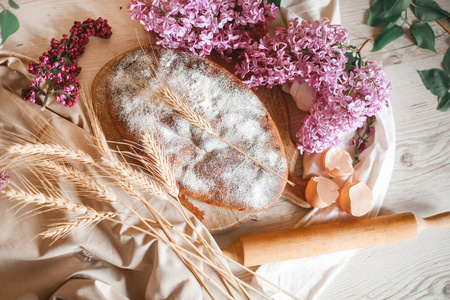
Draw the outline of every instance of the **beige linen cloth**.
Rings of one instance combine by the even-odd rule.
[[[109,299],[195,299],[210,298],[203,294],[202,288],[177,256],[164,243],[121,225],[102,222],[96,226],[87,230],[76,231],[68,237],[60,240],[51,245],[51,240],[37,236],[46,229],[50,221],[65,222],[65,213],[51,212],[37,214],[36,206],[30,205],[22,207],[0,195],[0,299]],[[46,111],[42,112],[39,105],[24,101],[19,96],[22,88],[26,87],[32,78],[28,73],[27,67],[30,59],[20,55],[0,50],[0,129],[47,141],[52,127],[60,134],[59,140],[72,147],[86,151],[95,157],[96,151],[90,144],[87,134],[87,124],[79,108],[67,109],[56,103],[50,104]],[[160,212],[180,231],[192,234],[187,227],[185,222],[176,210],[167,202],[154,198],[149,202]],[[191,218],[197,229],[214,248],[219,249],[213,238],[200,222],[192,216]],[[85,197],[80,196],[76,200],[99,209],[112,209]],[[199,267],[219,283],[221,282],[208,267],[198,263]],[[147,217],[146,210],[137,205],[133,207]],[[12,181],[16,180],[13,169],[10,173]],[[130,218],[124,221],[134,224],[138,223]],[[61,180],[60,185],[68,184]],[[93,170],[85,169],[95,175]],[[178,241],[181,246],[184,242]]]

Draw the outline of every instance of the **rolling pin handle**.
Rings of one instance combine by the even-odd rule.
[[[450,227],[450,212],[444,212],[439,214],[428,217],[423,219],[425,224],[425,228],[435,228],[446,227]]]

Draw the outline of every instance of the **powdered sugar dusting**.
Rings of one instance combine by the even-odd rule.
[[[209,134],[198,129],[166,107],[153,96],[161,78],[166,83],[170,90],[190,103],[194,110],[210,123],[215,133],[243,150],[281,175],[286,175],[287,165],[284,156],[280,155],[281,145],[276,132],[268,129],[267,116],[262,104],[254,94],[231,79],[229,74],[219,71],[209,65],[202,59],[187,53],[163,49],[159,58],[158,76],[153,76],[147,59],[139,49],[128,54],[115,65],[108,83],[111,92],[110,107],[125,129],[135,140],[139,139],[141,131],[154,132],[165,148],[181,190],[199,200],[231,208],[255,210],[264,208],[279,197],[284,187],[284,181],[263,169],[252,161]],[[151,104],[144,100],[152,100]]]

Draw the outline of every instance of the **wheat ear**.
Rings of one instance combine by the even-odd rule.
[[[45,237],[50,237],[56,239],[66,236],[79,227],[87,225],[94,225],[103,220],[115,218],[119,214],[115,212],[103,211],[98,211],[86,205],[74,203],[61,197],[46,195],[39,192],[27,192],[22,190],[8,187],[10,188],[1,191],[5,196],[13,200],[20,201],[24,203],[37,205],[41,207],[57,208],[57,209],[83,215],[70,222],[54,227],[41,234]]]
[[[63,146],[59,144],[48,144],[28,143],[23,144],[15,144],[10,146],[5,150],[12,154],[21,155],[21,158],[25,158],[29,156],[39,155],[46,156],[50,156],[62,158],[71,160],[90,165],[94,165],[95,163],[93,158],[89,155],[83,151],[78,149],[72,149],[68,147]]]
[[[119,213],[104,211],[98,211],[86,205],[74,203],[61,197],[46,195],[39,192],[30,193],[19,189],[9,188],[1,191],[5,196],[13,200],[20,201],[24,203],[37,205],[43,207],[56,208],[65,211],[83,215],[74,221],[63,225],[44,233],[45,237],[52,237],[56,238],[65,236],[75,229],[83,225],[94,224],[106,219],[114,219]]]
[[[95,195],[97,199],[108,202],[118,202],[117,196],[111,189],[106,186],[99,183],[96,179],[81,172],[73,168],[64,165],[49,161],[42,161],[41,165],[46,173],[51,172],[56,176],[65,178],[71,181],[74,185],[83,190],[91,193]]]
[[[167,198],[164,190],[155,182],[141,173],[131,168],[128,164],[121,162],[109,147],[99,121],[95,113],[94,107],[92,102],[92,98],[83,95],[85,100],[83,101],[85,109],[87,113],[91,129],[93,141],[102,156],[100,164],[105,168],[107,172],[112,172],[118,178],[125,176],[129,178],[132,184],[144,190],[150,194],[158,197]],[[122,183],[125,187],[131,183],[123,182]],[[133,189],[127,189],[133,193]]]
[[[141,138],[143,150],[147,153],[146,157],[149,161],[149,163],[144,162],[146,167],[152,175],[160,181],[166,188],[168,194],[175,198],[179,196],[179,190],[175,179],[172,172],[169,164],[166,157],[165,152],[161,146],[157,144],[155,140],[152,135],[144,132],[141,132],[142,140]]]
[[[166,84],[162,84],[164,85],[159,85],[156,89],[156,96],[165,102],[167,106],[175,111],[181,116],[189,121],[193,125],[208,133],[212,135],[216,138],[225,143],[257,164],[274,175],[293,186],[295,186],[295,184],[277,173],[262,163],[239,148],[215,134],[208,122],[193,109],[187,102],[183,100],[179,97],[174,94]]]
[[[171,108],[173,110],[181,116],[189,121],[193,125],[208,133],[213,133],[213,130],[209,123],[200,115],[185,101],[178,97],[165,85],[159,85],[156,89],[156,96],[164,101],[167,107]]]
[[[46,238],[51,238],[55,240],[55,241],[59,239],[67,236],[77,229],[84,226],[90,226],[90,225],[94,226],[98,223],[104,220],[108,220],[116,217],[119,214],[112,212],[98,212],[96,215],[84,216],[79,217],[74,219],[70,222],[56,225],[42,233],[40,235]]]
[[[22,190],[9,187],[6,189],[1,191],[4,195],[11,199],[24,202],[25,203],[31,203],[39,205],[46,207],[50,207],[57,208],[63,210],[68,210],[75,213],[89,215],[93,216],[97,214],[97,211],[86,205],[81,204],[77,204],[70,201],[61,197],[49,195],[45,195],[39,192],[30,193]]]
[[[114,159],[112,160],[106,157],[101,157],[101,163],[106,169],[109,172],[117,179],[121,182],[121,186],[129,193],[136,197],[135,190],[131,188],[132,184],[154,196],[162,197],[163,198],[167,198],[164,190],[156,183],[141,173],[133,169],[127,165],[118,160]],[[119,178],[124,177],[121,179]]]

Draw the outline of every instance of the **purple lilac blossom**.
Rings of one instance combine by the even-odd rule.
[[[137,20],[143,25],[146,30],[157,33],[157,44],[161,45],[166,48],[181,48],[202,56],[210,54],[213,49],[220,53],[225,57],[235,50],[245,47],[249,42],[262,37],[268,33],[268,22],[274,20],[275,12],[279,9],[273,4],[267,4],[266,0],[194,0],[156,1],[146,0],[133,0],[127,5],[132,19]]]
[[[6,172],[1,172],[0,175],[0,190],[1,190],[7,187],[7,186],[10,182],[10,178],[8,177]]]
[[[367,117],[372,117],[383,108],[389,106],[388,98],[391,88],[391,84],[386,80],[385,73],[379,62],[373,61],[363,63],[360,69],[357,65],[354,70],[344,74],[341,79],[340,83],[345,89],[338,95],[334,94],[329,90],[322,93],[318,93],[317,98],[313,100],[310,113],[305,119],[302,127],[296,136],[299,140],[298,147],[301,152],[312,153],[314,152],[319,153],[325,150],[331,146],[335,146],[339,144],[343,135],[353,131],[362,126]]]

